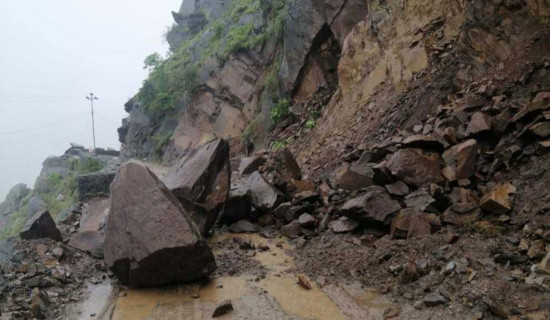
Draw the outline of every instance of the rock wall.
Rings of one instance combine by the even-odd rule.
[[[154,119],[143,112],[137,99],[132,100],[125,106],[130,116],[123,121],[123,127],[119,129],[120,140],[123,144],[123,156],[127,158],[149,158],[157,151],[152,137],[173,132],[167,147],[162,150],[165,161],[171,161],[187,151],[215,138],[222,138],[230,142],[233,155],[240,154],[265,146],[271,124],[270,113],[274,97],[268,97],[264,91],[265,80],[272,70],[278,70],[279,93],[281,97],[293,94],[306,99],[328,82],[334,82],[336,67],[342,42],[355,24],[363,19],[367,12],[366,0],[340,1],[285,1],[287,10],[284,17],[284,32],[281,43],[277,38],[266,38],[262,44],[249,49],[242,49],[232,52],[224,62],[214,58],[206,59],[197,72],[202,84],[187,101],[178,101],[176,111],[166,114],[162,120]],[[181,6],[188,9],[173,14],[177,25],[185,27],[172,29],[185,30],[186,34],[177,36],[167,35],[172,49],[176,50],[181,43],[192,36],[191,27],[196,27],[197,19],[192,16],[199,12],[206,12],[207,24],[226,13],[232,2],[196,1],[197,9],[190,14],[186,2]],[[239,19],[226,26],[225,32],[253,21],[255,30],[267,30],[269,22],[264,16],[264,12],[246,10]],[[193,50],[192,62],[206,54],[200,47],[209,39],[209,25],[204,26],[200,21],[203,30],[199,34],[202,38]]]
[[[536,71],[547,58],[549,28],[547,22],[549,5],[539,1],[478,1],[474,2],[441,0],[435,1],[416,0],[412,1],[369,1],[369,13],[364,20],[357,24],[343,42],[341,58],[338,68],[338,89],[326,107],[314,130],[306,135],[300,135],[293,144],[293,148],[302,164],[306,164],[306,170],[316,169],[315,175],[324,175],[330,173],[341,156],[354,147],[363,147],[381,141],[390,133],[406,129],[425,122],[428,115],[440,109],[452,108],[461,104],[464,97],[476,91],[486,100],[499,95],[509,103],[512,97],[526,95],[527,90],[520,87],[502,90],[493,87],[511,88],[519,84],[528,85],[529,79],[523,78],[524,74]]]

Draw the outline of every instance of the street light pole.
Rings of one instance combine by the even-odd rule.
[[[91,111],[92,121],[93,139],[93,147],[94,151],[96,149],[95,130],[94,116],[93,101],[98,99],[93,93],[89,93],[91,94],[85,98],[91,101]]]

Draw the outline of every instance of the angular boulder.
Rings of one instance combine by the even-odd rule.
[[[250,175],[248,182],[248,188],[250,191],[253,206],[259,210],[265,213],[269,212],[275,208],[283,202],[284,198],[283,194],[279,190],[274,187],[257,171]]]
[[[374,186],[367,189],[367,193],[363,195],[348,201],[342,206],[341,210],[344,215],[353,219],[357,219],[369,222],[373,222],[379,224],[389,224],[388,218],[401,209],[401,205],[397,201],[393,200],[384,188],[379,186]]]
[[[352,191],[357,190],[368,187],[373,185],[373,178],[374,174],[372,171],[368,172],[359,172],[348,166],[343,166],[338,168],[333,172],[332,179],[331,183],[334,189],[343,189]]]
[[[477,112],[473,114],[466,130],[466,135],[471,136],[485,132],[491,131],[492,118],[488,115],[482,112]]]
[[[164,180],[166,185],[185,207],[189,207],[194,204],[204,209],[204,214],[198,215],[194,217],[203,234],[207,234],[213,225],[216,219],[218,214],[228,197],[230,188],[230,178],[229,145],[224,139],[218,139],[207,143],[201,147],[191,152],[172,167]]]
[[[42,211],[37,213],[26,222],[19,234],[21,239],[28,240],[34,239],[49,238],[58,241],[62,241],[62,235],[57,227],[55,222],[48,211]]]
[[[437,153],[424,152],[420,149],[414,149],[408,148],[406,149],[400,149],[389,158],[385,165],[391,174],[407,184],[419,187],[431,183],[438,183],[443,181],[443,178],[441,174],[440,157]]]
[[[436,151],[437,152],[441,152],[444,150],[444,146],[442,142],[437,138],[431,135],[422,135],[414,135],[407,138],[402,142],[405,147],[410,148],[416,148]]]
[[[229,194],[229,196],[225,203],[223,213],[220,217],[220,221],[229,225],[240,220],[247,219],[250,217],[252,209],[251,198],[249,189],[246,181],[241,180],[232,182],[231,188]]]
[[[498,184],[494,189],[487,193],[482,197],[480,201],[480,205],[481,209],[491,213],[498,214],[504,214],[511,210],[511,204],[509,194],[515,192],[515,188],[509,184]]]
[[[408,209],[402,209],[396,217],[391,221],[391,235],[396,238],[419,238],[430,234],[430,233],[433,228],[441,226],[439,219],[435,214],[428,214],[423,212],[419,212],[414,209],[406,208]]]
[[[275,159],[277,170],[283,177],[287,181],[291,181],[292,179],[297,180],[301,180],[302,173],[300,167],[291,151],[287,147],[285,149],[279,152],[275,155]]]
[[[262,157],[258,157],[256,156],[254,157],[246,157],[241,159],[238,170],[240,175],[242,176],[244,175],[248,175],[259,169],[266,161],[266,159]]]
[[[162,182],[147,168],[135,163],[130,163],[121,168],[111,187],[111,206],[106,225],[104,255],[106,263],[118,278],[122,284],[137,287],[145,287],[198,280],[206,277],[215,270],[216,266],[213,254],[197,227],[178,200]]]
[[[475,174],[477,155],[477,143],[475,139],[470,139],[445,151],[442,156],[444,161],[447,166],[443,171],[446,178],[451,181],[469,178]]]

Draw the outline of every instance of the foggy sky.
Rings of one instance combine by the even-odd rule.
[[[88,147],[92,145],[91,118],[89,101],[84,98],[92,91],[100,99],[95,103],[96,119],[96,138],[98,147],[120,149],[116,130],[120,125],[121,119],[127,116],[122,106],[139,88],[147,73],[142,69],[144,57],[155,51],[165,55],[169,46],[162,41],[162,33],[172,22],[171,11],[179,8],[182,0],[157,0],[153,1],[137,0],[36,0],[14,1],[0,1],[0,123],[0,203],[13,185],[22,182],[32,187],[40,171],[43,160],[49,155],[61,155],[72,141]]]

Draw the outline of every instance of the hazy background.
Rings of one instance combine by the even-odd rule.
[[[50,155],[61,155],[72,141],[88,147],[92,145],[90,103],[85,98],[91,91],[100,98],[95,104],[96,118],[96,143],[98,147],[119,149],[117,130],[122,118],[127,116],[122,106],[139,88],[147,73],[142,69],[144,57],[153,52],[166,53],[169,46],[162,41],[162,32],[173,22],[171,12],[179,9],[182,0],[158,0],[154,1],[136,0],[27,0],[23,1],[0,1],[0,137],[0,203],[4,200],[6,194],[13,185],[22,182],[32,187],[40,171],[43,160]]]

